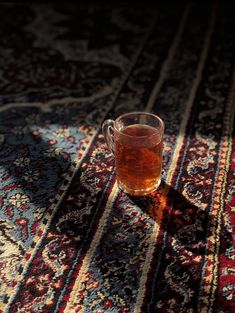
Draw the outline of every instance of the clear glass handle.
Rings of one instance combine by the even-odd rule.
[[[102,131],[108,147],[114,156],[114,129],[113,124],[114,126],[114,121],[110,119],[106,120],[105,120],[102,125]]]

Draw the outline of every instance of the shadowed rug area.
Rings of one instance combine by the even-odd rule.
[[[79,312],[90,313],[150,313],[154,312],[185,313],[231,313],[235,311],[235,135],[233,126],[235,105],[235,34],[234,3],[148,3],[138,2],[133,5],[110,3],[69,4],[68,3],[0,4],[0,251],[0,313]],[[146,197],[132,197],[117,189],[114,160],[105,143],[101,130],[103,120],[131,111],[148,111],[159,115],[165,123],[162,182],[158,190]]]

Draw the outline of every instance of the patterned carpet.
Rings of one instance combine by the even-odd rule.
[[[235,311],[235,134],[233,129],[235,101],[235,33],[234,4],[159,3],[146,6],[138,2],[133,7],[106,2],[101,5],[91,4],[4,4],[0,4],[0,187],[0,313],[74,312],[95,313],[149,313],[154,312],[185,313],[231,313]],[[104,119],[113,118],[125,112],[144,110],[158,114],[165,122],[163,178],[159,189],[149,196],[138,198],[129,196],[118,190],[115,182],[114,161],[105,144],[100,127]]]

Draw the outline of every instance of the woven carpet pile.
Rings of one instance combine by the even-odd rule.
[[[183,312],[224,313],[235,312],[235,134],[233,129],[235,102],[235,6],[231,3],[157,3],[128,5],[108,2],[101,5],[93,3],[80,5],[55,3],[43,4],[0,4],[0,251],[0,313],[44,313],[51,312],[120,313]],[[162,182],[158,190],[146,197],[132,197],[118,190],[116,183],[114,160],[107,148],[101,130],[103,119],[114,118],[129,111],[148,111],[159,115],[165,122]]]

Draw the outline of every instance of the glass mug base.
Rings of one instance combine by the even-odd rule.
[[[131,189],[126,186],[121,181],[117,180],[117,184],[120,189],[126,193],[133,196],[144,196],[148,195],[153,192],[156,191],[159,186],[161,182],[161,180],[160,178],[157,182],[157,183],[150,187],[145,189]]]

